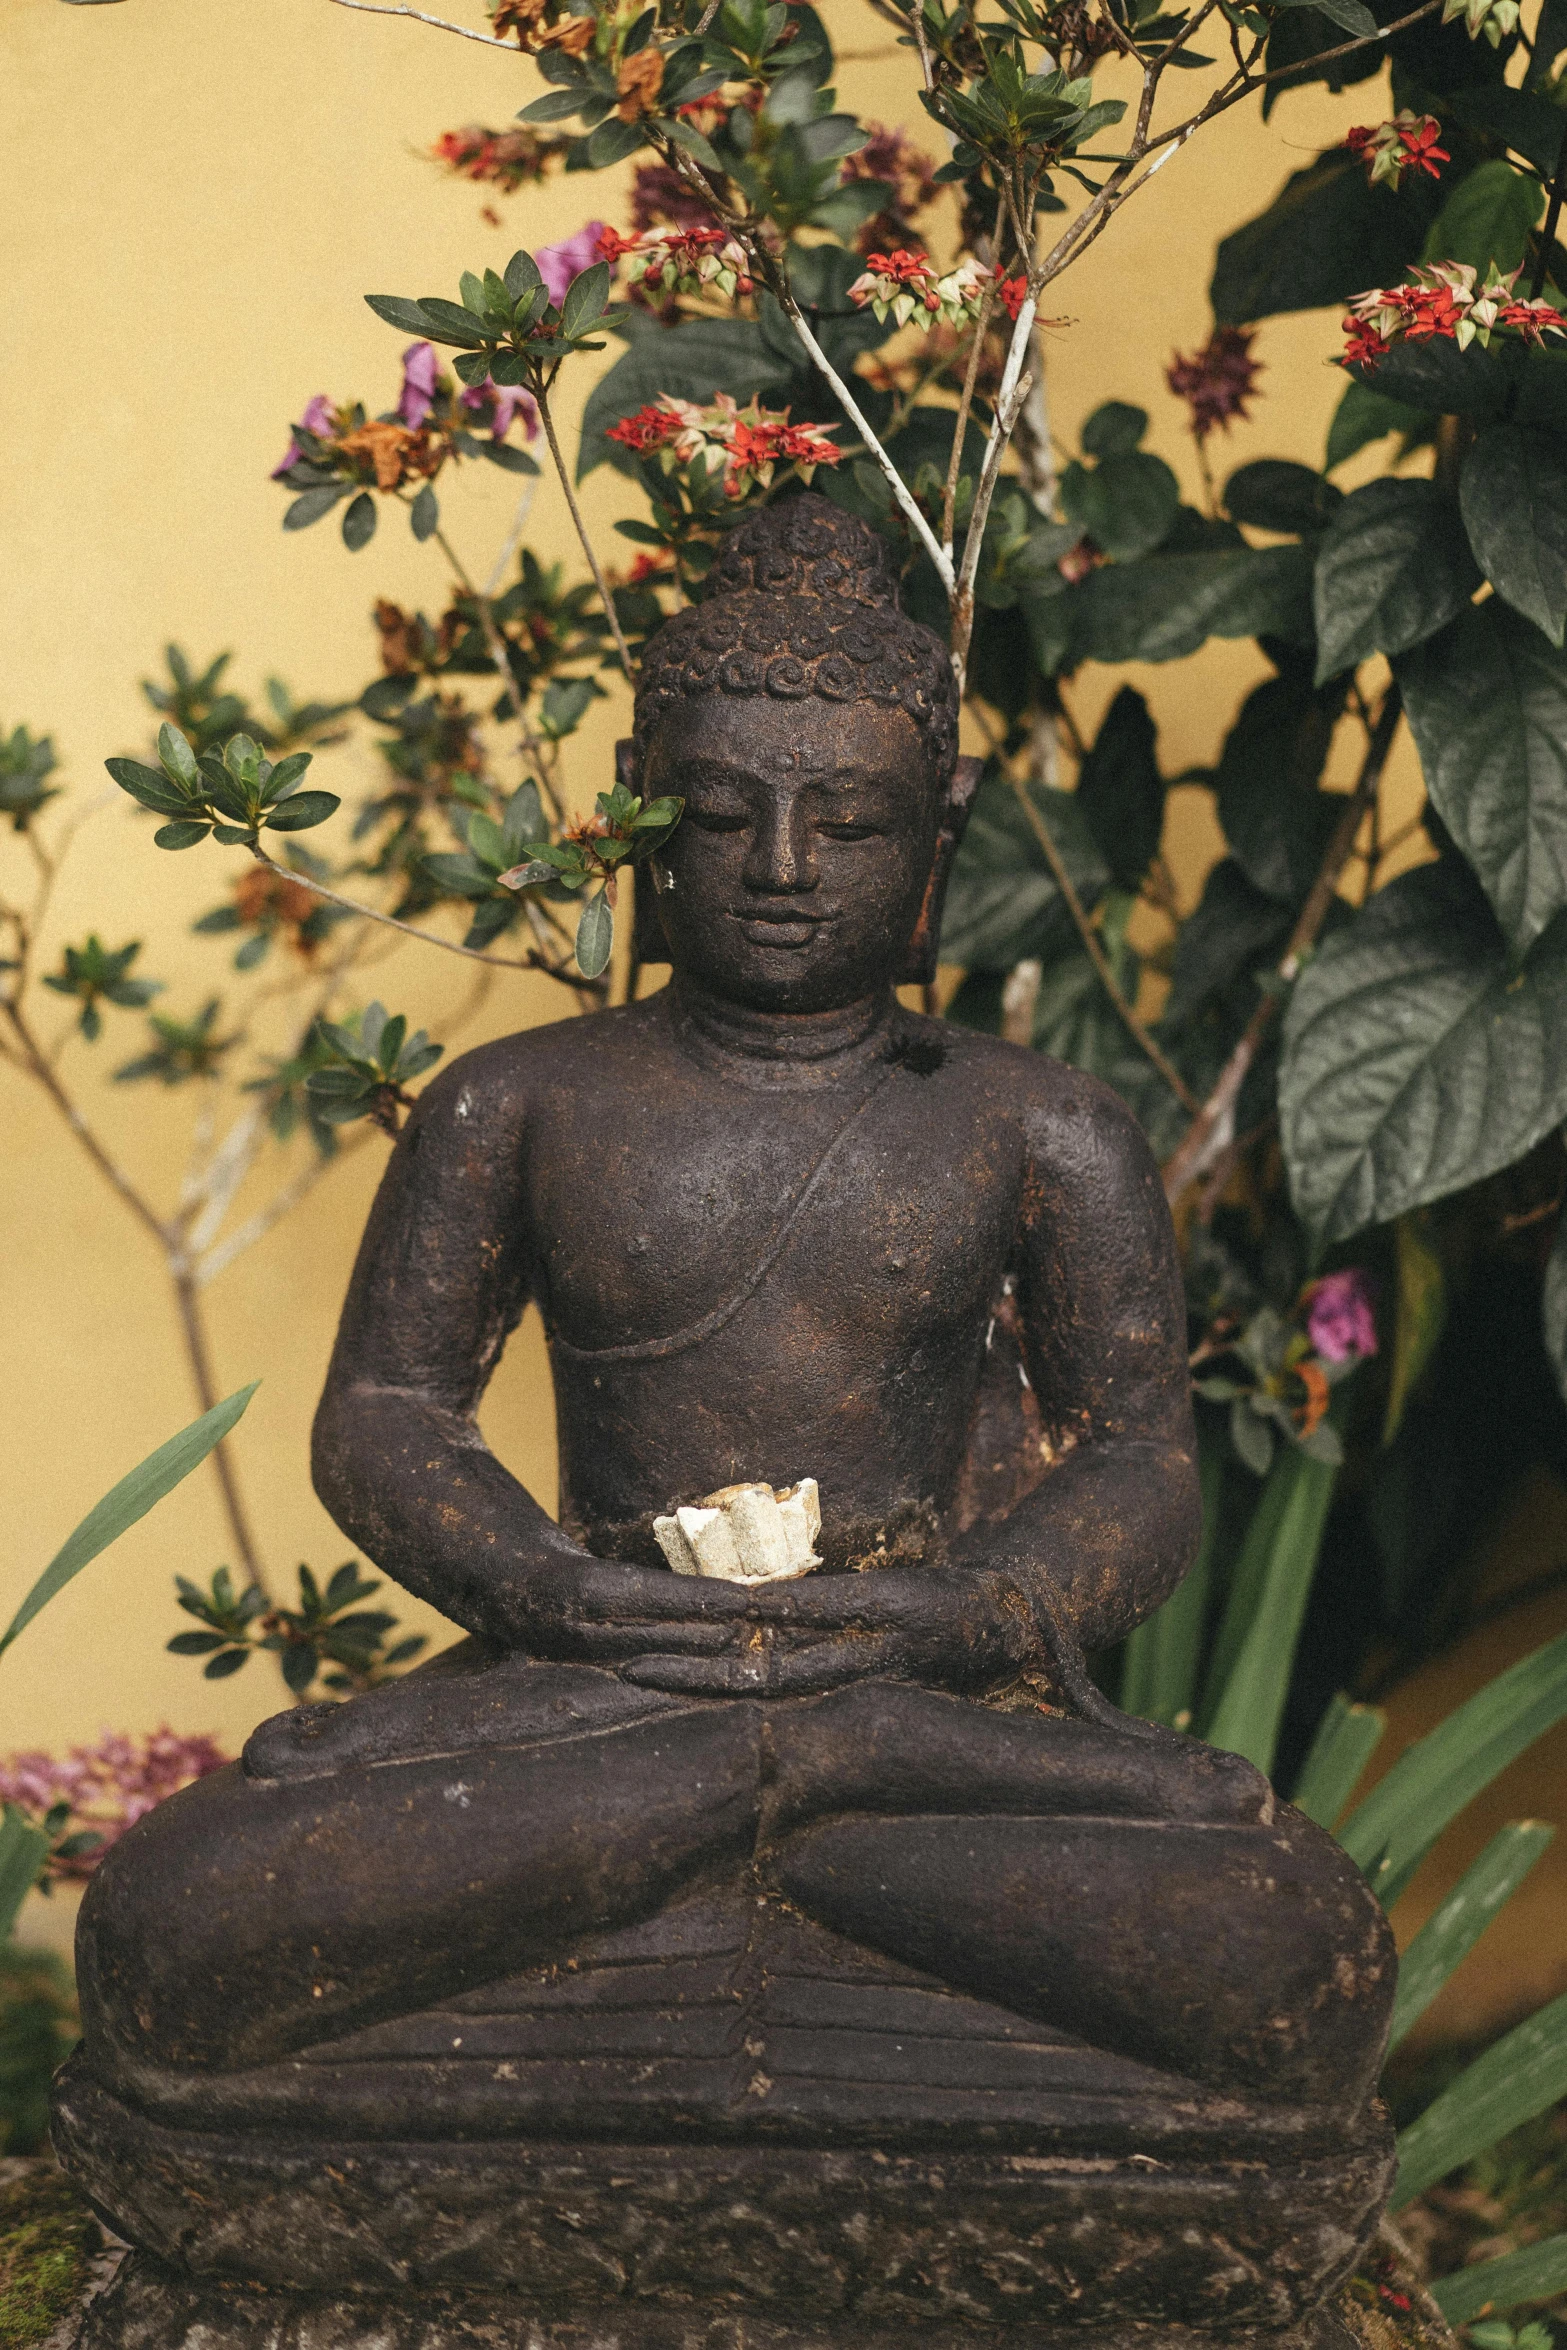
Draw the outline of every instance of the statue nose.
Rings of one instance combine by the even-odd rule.
[[[811,833],[801,808],[787,805],[775,811],[753,831],[751,849],[744,868],[745,885],[754,892],[795,893],[816,889],[819,880],[811,850]]]

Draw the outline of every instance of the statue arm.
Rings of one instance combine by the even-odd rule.
[[[361,1245],[312,1437],[315,1489],[343,1530],[397,1581],[470,1630],[511,1644],[515,1637],[518,1569],[583,1556],[486,1446],[473,1417],[501,1353],[527,1302],[527,1229],[521,1178],[523,1117],[519,1086],[503,1045],[464,1056],[424,1092],[392,1154]]]
[[[1155,1159],[1138,1124],[1110,1089],[1079,1073],[1048,1064],[1040,1073],[1049,1089],[1023,1112],[1028,1157],[1019,1245],[1018,1303],[1027,1365],[1046,1433],[1061,1456],[1040,1485],[999,1526],[974,1529],[965,1547],[973,1564],[1003,1571],[1029,1596],[1041,1586],[1086,1648],[1120,1640],[1174,1590],[1196,1554],[1201,1512],[1185,1333],[1185,1310],[1174,1236]]]

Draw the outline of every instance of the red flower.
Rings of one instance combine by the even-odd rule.
[[[1028,292],[1027,275],[1021,274],[1001,281],[997,289],[1000,298],[1006,309],[1009,319],[1015,324]]]
[[[1192,415],[1192,430],[1201,441],[1216,425],[1228,430],[1231,422],[1248,417],[1247,401],[1256,396],[1256,380],[1263,366],[1249,355],[1257,330],[1228,326],[1217,328],[1205,347],[1190,356],[1174,355],[1165,373],[1170,391],[1188,402]]]
[[[606,436],[639,453],[663,447],[676,438],[682,427],[679,419],[670,412],[649,404],[608,429]]]

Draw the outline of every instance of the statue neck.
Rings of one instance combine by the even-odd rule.
[[[827,1011],[801,1014],[765,1012],[720,998],[687,977],[674,976],[669,992],[677,1032],[683,1045],[707,1065],[749,1086],[804,1089],[835,1084],[858,1068],[885,1056],[898,1007],[891,989]]]

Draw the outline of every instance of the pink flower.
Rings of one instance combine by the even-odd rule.
[[[122,1733],[105,1732],[96,1747],[76,1747],[67,1758],[57,1758],[40,1751],[17,1753],[0,1762],[0,1796],[39,1820],[61,1802],[71,1807],[66,1833],[92,1832],[103,1840],[93,1851],[69,1857],[53,1856],[51,1874],[78,1878],[90,1874],[105,1850],[159,1802],[193,1780],[225,1765],[228,1759],[209,1736],[180,1736],[165,1725],[138,1741]]]
[[[531,441],[537,437],[539,425],[537,404],[531,393],[519,387],[500,387],[488,376],[482,384],[465,390],[461,396],[461,406],[481,420],[489,412],[492,438],[498,441],[505,438],[515,417],[520,414],[524,420],[526,440]]]
[[[409,430],[418,430],[431,412],[439,367],[439,361],[434,346],[427,341],[419,341],[410,345],[402,355],[403,381],[397,413],[400,420]]]
[[[335,430],[336,406],[326,394],[314,395],[307,405],[296,428],[320,438],[330,438]],[[282,462],[272,470],[271,479],[282,479],[295,463],[300,462],[303,454],[296,439],[291,439]]]
[[[607,224],[592,219],[572,236],[554,245],[539,249],[533,257],[547,288],[551,302],[559,307],[572,280],[600,260],[599,242]]]
[[[1314,1350],[1325,1362],[1336,1363],[1377,1354],[1378,1342],[1372,1303],[1372,1285],[1366,1273],[1358,1268],[1349,1268],[1327,1275],[1315,1283],[1310,1291],[1306,1330]]]

